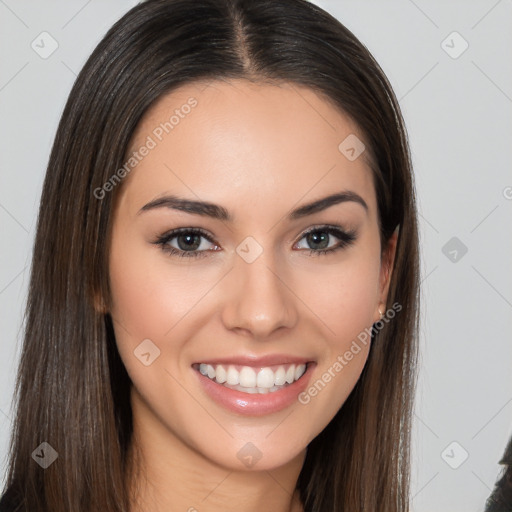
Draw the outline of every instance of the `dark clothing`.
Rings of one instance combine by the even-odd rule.
[[[495,488],[489,497],[486,503],[485,512],[512,512],[512,437],[509,441],[503,457],[499,463],[505,465],[504,471],[500,478],[496,483]]]
[[[23,512],[24,508],[17,506],[10,496],[12,493],[7,492],[0,497],[0,512]]]

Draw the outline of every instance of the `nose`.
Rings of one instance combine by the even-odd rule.
[[[298,320],[297,302],[300,302],[288,283],[282,265],[278,270],[270,251],[265,250],[252,264],[235,254],[234,267],[225,283],[223,292],[224,304],[222,315],[223,323],[228,330],[232,330],[259,340],[269,339],[274,331],[284,327],[292,328]]]

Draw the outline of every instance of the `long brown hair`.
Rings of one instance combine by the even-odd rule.
[[[335,18],[306,0],[149,0],[134,7],[112,27],[93,52],[75,82],[59,124],[48,165],[40,206],[27,304],[24,340],[15,391],[16,414],[11,442],[4,502],[28,512],[129,511],[126,464],[132,433],[132,419],[129,398],[130,381],[118,354],[110,316],[95,309],[95,298],[100,297],[109,305],[108,253],[113,205],[120,186],[99,200],[94,194],[123,164],[136,125],[155,100],[183,84],[206,80],[242,78],[261,83],[287,82],[310,87],[357,123],[371,148],[382,248],[399,225],[399,235],[387,304],[399,303],[401,311],[373,335],[369,359],[350,397],[326,428],[310,443],[297,486],[306,512],[360,511],[403,512],[409,509],[409,441],[416,368],[419,294],[419,254],[414,185],[406,131],[397,100],[386,77],[368,50]],[[46,441],[59,456],[46,470],[35,463],[31,453]]]

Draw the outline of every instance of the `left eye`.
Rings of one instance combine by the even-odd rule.
[[[305,239],[309,245],[317,246],[321,246],[311,249],[306,248],[311,255],[318,255],[331,253],[349,246],[356,240],[356,235],[355,231],[345,231],[335,226],[320,226],[312,229],[305,233],[301,239]],[[333,246],[329,244],[329,238],[331,237],[338,238],[339,242]]]
[[[174,256],[185,257],[201,257],[206,256],[209,252],[217,250],[220,247],[214,243],[209,235],[203,230],[196,228],[181,228],[167,233],[158,238],[154,243],[161,246],[162,250]],[[312,255],[317,255],[331,253],[344,248],[352,244],[356,239],[355,231],[346,231],[334,226],[323,226],[316,227],[303,234],[299,242],[304,239],[312,248],[297,247],[300,249],[305,249]],[[201,238],[206,239],[214,248],[204,247]],[[339,240],[337,244],[333,246],[330,242],[333,236]],[[170,243],[176,239],[177,247]]]

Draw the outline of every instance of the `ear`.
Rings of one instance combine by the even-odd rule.
[[[381,266],[379,284],[380,299],[379,306],[384,314],[384,311],[386,305],[394,262],[395,260],[396,250],[399,232],[399,225],[395,230],[388,241],[386,246],[382,249],[381,260]],[[381,315],[377,312],[378,320]]]

